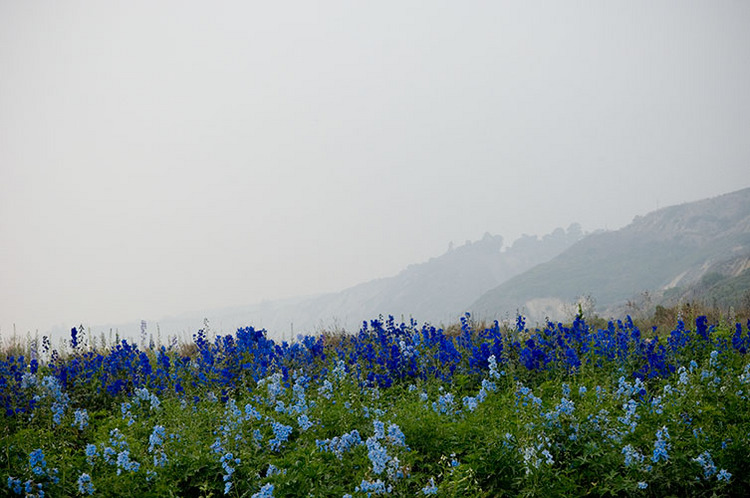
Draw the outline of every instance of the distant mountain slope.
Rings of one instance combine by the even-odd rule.
[[[499,317],[520,311],[533,321],[541,321],[546,318],[563,319],[572,302],[583,296],[593,296],[600,314],[615,309],[634,296],[646,290],[660,294],[672,288],[686,288],[697,284],[712,266],[750,254],[750,188],[702,201],[665,208],[637,218],[629,225],[619,231],[595,233],[583,239],[555,258],[514,277],[485,293],[469,309],[481,318]]]
[[[580,225],[574,223],[566,230],[560,228],[542,237],[524,235],[508,247],[503,247],[503,237],[487,234],[480,240],[466,243],[424,263],[411,265],[395,276],[374,280],[331,294],[215,310],[205,310],[157,320],[162,336],[176,334],[191,334],[203,327],[205,317],[213,331],[225,333],[234,332],[237,327],[250,326],[266,329],[271,337],[288,339],[299,333],[311,333],[326,329],[343,329],[356,332],[364,320],[371,320],[382,314],[406,318],[413,317],[421,322],[443,323],[456,321],[478,297],[504,281],[556,256],[583,237]],[[122,335],[139,336],[140,322],[114,326]],[[149,333],[156,329],[154,321],[149,321]]]
[[[567,230],[559,229],[541,238],[534,236],[523,236],[508,247],[503,248],[503,237],[487,234],[479,241],[466,243],[424,263],[411,265],[396,276],[370,281],[339,292],[312,298],[296,305],[258,318],[268,330],[289,330],[292,322],[295,330],[308,332],[323,328],[339,327],[349,330],[358,328],[362,321],[374,318],[381,314],[437,323],[456,320],[474,300],[503,281],[555,256],[583,237],[580,226],[574,223]]]

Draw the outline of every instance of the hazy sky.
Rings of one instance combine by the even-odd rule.
[[[653,209],[750,187],[750,1],[501,2],[377,1],[366,2],[34,1],[0,0],[0,333],[44,330],[52,325],[100,324],[132,319],[154,319],[188,310],[255,303],[259,300],[332,291],[396,272],[487,232],[504,235],[509,243],[523,233],[541,234],[579,221],[585,230],[619,228]]]

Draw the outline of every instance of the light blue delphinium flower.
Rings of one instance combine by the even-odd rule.
[[[30,387],[33,387],[37,385],[37,377],[29,372],[25,372],[22,377],[21,388],[26,389]]]
[[[138,462],[130,460],[130,454],[128,450],[123,450],[117,455],[117,459],[116,463],[117,467],[117,475],[121,475],[122,470],[133,472],[137,472],[141,466]]]
[[[642,482],[638,482],[638,488],[641,489],[647,489],[648,485],[646,482],[640,481]]]
[[[160,425],[155,425],[149,439],[149,445],[148,452],[153,453],[156,448],[162,445],[165,437],[165,428]]]
[[[427,484],[422,489],[423,496],[424,495],[437,495],[438,492],[438,488],[435,482],[433,477],[431,477]]]
[[[623,447],[622,452],[625,458],[625,466],[630,467],[643,462],[644,456],[629,444]]]
[[[377,419],[373,421],[374,435],[375,439],[383,439],[385,436],[385,427],[384,423]]]
[[[433,402],[432,407],[434,411],[443,414],[448,414],[452,413],[453,409],[454,395],[450,392],[439,397],[437,402]]]
[[[373,472],[376,474],[380,474],[384,471],[389,460],[386,448],[381,445],[375,437],[371,437],[367,439],[366,444],[368,451],[368,457],[372,464]]]
[[[272,426],[272,430],[274,434],[274,438],[268,441],[270,446],[273,451],[278,451],[282,444],[287,441],[289,436],[293,430],[292,426],[288,426],[277,422],[273,422]]]
[[[74,413],[74,422],[70,425],[74,427],[77,425],[81,431],[88,426],[89,417],[86,409],[77,409]]]
[[[685,385],[685,386],[689,385],[689,376],[688,372],[684,366],[681,366],[678,370],[679,377],[678,384],[681,385]]]
[[[489,373],[489,377],[492,379],[499,379],[500,377],[497,370],[497,363],[495,355],[491,355],[488,359]]]
[[[313,424],[309,419],[308,415],[303,413],[302,415],[298,416],[297,420],[298,424],[299,427],[302,432],[307,431]]]
[[[93,495],[95,489],[92,483],[91,478],[88,473],[82,473],[77,480],[79,493],[84,494]]]
[[[91,466],[93,466],[95,462],[95,458],[97,455],[97,448],[95,444],[87,444],[85,451],[87,463]]]
[[[393,444],[399,446],[406,447],[405,435],[397,424],[391,423],[388,427],[388,432],[387,436],[389,440]]]
[[[708,479],[714,475],[717,471],[716,467],[709,452],[705,451],[698,456],[699,457],[692,459],[701,465],[704,473],[704,478]]]
[[[131,403],[127,402],[123,402],[121,405],[121,411],[123,420],[126,420],[128,425],[129,426],[134,425],[135,421],[131,411],[132,407]]]
[[[721,469],[717,475],[717,479],[720,481],[724,481],[727,482],[731,479],[732,475],[733,474],[729,473],[726,469]]]
[[[653,410],[655,414],[661,415],[663,412],[663,408],[661,395],[656,397],[654,397],[651,401],[651,405]]]
[[[257,493],[253,494],[251,498],[273,498],[274,484],[268,483],[261,487],[261,488]]]
[[[471,412],[475,411],[478,405],[477,398],[468,396],[464,396],[463,400],[462,398],[463,406],[466,408]]]
[[[385,483],[379,479],[373,482],[370,482],[363,479],[359,486],[354,490],[356,491],[366,493],[370,496],[370,494],[389,494],[392,488],[390,486],[386,487]]]
[[[111,447],[108,446],[103,449],[102,454],[102,455],[104,459],[107,464],[113,464],[113,458],[117,456],[117,454],[116,450]]]
[[[266,478],[270,477],[274,475],[284,475],[286,474],[286,470],[282,470],[272,464],[269,464],[269,466],[266,472]]]
[[[246,421],[251,421],[249,420],[254,419],[258,421],[262,420],[262,416],[259,411],[250,404],[249,403],[245,405],[245,413],[244,417]]]
[[[325,379],[321,387],[318,388],[318,394],[328,400],[332,399],[333,393],[333,386],[331,382],[327,379]]]
[[[669,458],[668,451],[670,448],[670,444],[666,441],[670,438],[666,427],[665,426],[657,431],[656,435],[657,439],[655,443],[652,459],[652,462],[657,463],[662,460],[667,461]]]

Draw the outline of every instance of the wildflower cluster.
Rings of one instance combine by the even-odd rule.
[[[101,352],[87,345],[77,328],[71,354],[48,353],[41,364],[38,357],[9,356],[0,362],[0,400],[3,404],[8,494],[31,496],[108,493],[125,496],[180,494],[266,497],[304,495],[318,496],[433,495],[459,496],[621,494],[738,495],[746,483],[746,467],[739,458],[749,447],[750,328],[716,329],[700,318],[693,332],[681,321],[672,332],[645,338],[629,318],[594,331],[579,316],[570,326],[548,323],[543,329],[529,330],[521,316],[512,328],[496,323],[479,330],[467,314],[452,331],[382,318],[364,324],[357,334],[332,337],[301,336],[292,343],[269,341],[264,332],[245,327],[233,335],[211,337],[201,330],[183,351],[173,345],[142,349],[124,340]]]

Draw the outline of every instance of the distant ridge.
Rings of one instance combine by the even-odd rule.
[[[601,314],[614,316],[624,310],[626,302],[645,292],[652,293],[654,304],[676,297],[704,297],[699,291],[701,279],[712,273],[719,275],[714,284],[725,283],[725,289],[714,288],[716,298],[741,300],[750,288],[744,287],[750,276],[739,278],[747,271],[750,258],[750,188],[708,199],[664,208],[634,219],[631,224],[617,231],[594,233],[581,240],[554,258],[510,279],[485,293],[468,308],[480,318],[489,319],[519,312],[524,314],[533,322],[541,322],[548,318],[555,320],[569,319],[575,302],[583,300]]]
[[[509,246],[504,246],[503,236],[487,234],[481,239],[455,248],[451,245],[447,252],[424,263],[411,265],[395,276],[373,280],[338,292],[311,297],[265,302],[252,305],[192,312],[177,316],[148,321],[148,334],[155,333],[157,322],[162,337],[176,334],[189,336],[205,326],[204,318],[213,331],[219,333],[234,333],[238,327],[252,326],[266,329],[272,338],[288,340],[300,333],[314,333],[322,331],[358,331],[363,321],[389,315],[407,320],[412,317],[420,322],[447,323],[456,321],[478,297],[504,281],[557,255],[585,236],[579,224],[573,224],[567,229],[559,228],[542,237],[524,235]],[[107,326],[119,330],[122,336],[140,337],[140,322]]]

